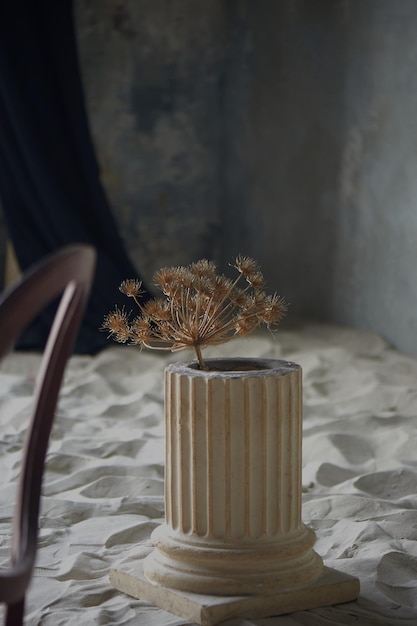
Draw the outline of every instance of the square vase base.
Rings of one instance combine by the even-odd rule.
[[[221,596],[205,595],[175,590],[151,582],[144,577],[141,560],[134,563],[124,563],[116,568],[110,570],[110,581],[113,587],[137,599],[144,600],[180,617],[203,626],[211,626],[233,618],[242,617],[255,619],[348,602],[356,599],[359,593],[359,583],[358,579],[342,572],[325,567],[321,577],[306,587],[276,593],[272,595]]]

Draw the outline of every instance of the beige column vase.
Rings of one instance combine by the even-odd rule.
[[[178,590],[217,595],[260,594],[303,587],[320,578],[323,572],[323,561],[313,549],[316,535],[301,522],[302,375],[300,365],[278,360],[244,359],[225,360],[208,360],[210,371],[199,371],[194,363],[178,363],[167,367],[165,382],[166,448],[166,468],[165,489],[166,523],[153,532],[154,551],[144,560],[143,569],[146,578],[154,583]]]

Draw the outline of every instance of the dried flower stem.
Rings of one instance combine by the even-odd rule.
[[[154,279],[166,298],[156,298],[143,305],[140,301],[141,282],[133,279],[124,281],[119,288],[125,295],[132,298],[137,306],[140,314],[132,320],[124,310],[117,309],[105,317],[102,329],[109,331],[109,336],[119,342],[139,345],[151,349],[174,351],[193,347],[201,369],[207,369],[202,356],[202,349],[209,345],[219,345],[237,336],[246,336],[262,324],[270,326],[278,323],[286,312],[286,302],[277,295],[269,296],[263,291],[264,280],[256,261],[247,257],[238,256],[233,267],[238,271],[238,276],[233,281],[222,275],[217,275],[215,264],[203,259],[185,267],[164,268],[156,272]],[[242,288],[239,284],[243,279],[247,284]]]
[[[193,347],[196,354],[200,369],[204,370],[208,370],[208,368],[205,363],[202,356],[202,352],[200,346],[197,344],[193,346]]]

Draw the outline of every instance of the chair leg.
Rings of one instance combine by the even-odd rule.
[[[23,622],[24,608],[24,599],[12,605],[7,606],[6,613],[5,626],[22,626]]]

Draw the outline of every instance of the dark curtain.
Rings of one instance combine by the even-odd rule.
[[[71,0],[1,0],[0,5],[0,199],[6,223],[20,267],[24,270],[47,254],[62,246],[73,243],[91,243],[98,253],[97,271],[92,293],[76,346],[76,353],[94,353],[110,343],[104,333],[98,332],[104,316],[116,304],[125,305],[125,299],[117,288],[123,279],[138,276],[126,253],[100,182],[98,167],[89,130],[80,75]],[[27,330],[20,347],[26,349],[39,349],[43,347],[53,312],[49,311]]]

